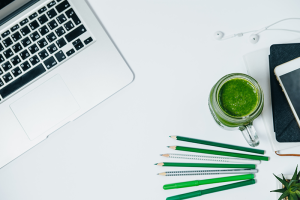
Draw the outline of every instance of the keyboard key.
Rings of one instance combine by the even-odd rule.
[[[80,19],[79,18],[72,8],[67,11],[66,12],[67,17],[73,19],[74,23],[77,25],[81,23]]]
[[[10,33],[10,31],[8,30],[6,31],[0,35],[4,38],[7,37]]]
[[[11,28],[11,32],[12,32],[16,31],[19,27],[19,25],[17,24],[15,25]]]
[[[40,28],[39,29],[40,34],[43,36],[49,32],[49,30],[46,25]]]
[[[0,63],[1,63],[5,60],[3,56],[0,54]]]
[[[36,53],[39,49],[37,45],[35,44],[34,44],[28,48],[31,54],[32,54]]]
[[[58,25],[56,21],[54,20],[53,20],[49,22],[48,25],[51,30],[55,29]]]
[[[1,65],[4,71],[7,71],[11,69],[12,67],[12,66],[8,60],[6,63],[5,61],[5,63]]]
[[[12,39],[16,42],[22,38],[21,34],[19,32],[15,32],[15,33],[11,35]]]
[[[54,43],[53,44],[47,47],[47,48],[50,53],[51,54],[57,51],[58,49]]]
[[[58,3],[62,1],[63,0],[57,0]]]
[[[77,51],[83,48],[84,46],[80,39],[75,40],[73,43],[72,43],[75,48]]]
[[[37,56],[37,55],[34,56],[29,59],[30,63],[31,61],[32,66],[33,66],[40,62],[40,60]]]
[[[12,50],[11,49],[7,49],[7,50],[3,52],[3,54],[6,58],[6,59],[10,58],[13,54]]]
[[[65,38],[62,38],[58,40],[57,39],[56,43],[59,48],[61,48],[67,44],[65,40],[63,39]]]
[[[86,32],[86,30],[84,26],[82,25],[80,25],[80,26],[76,28],[72,31],[68,33],[65,37],[68,42],[72,41],[73,40],[81,35]]]
[[[28,26],[23,27],[25,28],[20,29],[20,33],[21,32],[23,36],[25,36],[31,32]]]
[[[43,24],[47,22],[48,20],[48,19],[45,14],[41,16],[38,18],[38,19],[41,25],[42,24]]]
[[[4,48],[0,42],[0,52],[4,50]]]
[[[86,45],[92,42],[94,40],[90,37],[85,40],[84,41],[84,42]]]
[[[3,73],[3,72],[0,68],[0,75],[4,74]],[[0,84],[0,86],[1,86],[1,85]]]
[[[57,12],[53,9],[49,11],[48,10],[47,14],[49,18],[50,19],[51,19],[57,15]]]
[[[14,57],[10,60],[11,62],[14,66],[20,63],[21,61],[21,60],[17,54],[15,57]]]
[[[63,36],[61,35],[65,34],[65,29],[64,31],[63,27],[59,27],[59,28],[55,30],[56,33],[58,37]]]
[[[45,39],[46,38],[42,38],[42,39],[37,42],[37,43],[41,49],[49,44],[47,42]]]
[[[5,47],[8,47],[13,44],[13,41],[9,38],[6,39],[1,42],[3,43]]]
[[[38,14],[36,12],[34,13],[33,14],[29,16],[30,21],[31,20],[38,16]]]
[[[51,57],[44,61],[44,63],[47,69],[49,69],[53,67],[57,64],[57,62],[52,55]]]
[[[30,37],[33,42],[35,42],[38,38],[39,40],[40,36],[36,30],[34,33],[30,34]]]
[[[56,59],[60,62],[64,60],[65,58],[66,60],[66,57],[64,53],[62,53],[64,52],[60,50],[59,52],[55,54]]]
[[[31,27],[31,30],[34,30],[39,27],[39,25],[37,21],[35,20],[30,23],[29,24],[30,29]]]
[[[72,21],[70,21],[66,23],[65,22],[64,26],[67,31],[72,30],[70,29],[74,28],[74,23],[73,25]]]
[[[5,83],[1,80],[3,79],[0,79],[0,86],[1,88],[4,84]]]
[[[62,14],[56,18],[57,20],[60,24],[64,23],[67,19],[64,14]]]
[[[15,78],[16,77],[19,76],[22,72],[20,68],[18,67],[17,67],[12,70],[11,71],[11,72]]]
[[[25,61],[25,62],[20,65],[20,66],[24,72],[25,71],[27,70],[31,67],[28,61]]]
[[[48,4],[47,5],[48,8],[50,8],[56,4],[56,3],[57,2],[53,1]]]
[[[50,43],[57,39],[57,38],[53,32],[49,34],[46,36],[46,37],[49,42]]]
[[[2,98],[5,98],[14,92],[27,84],[42,74],[46,71],[43,65],[41,64],[31,70],[21,76],[17,79],[12,82],[2,89],[0,91]]]
[[[47,10],[47,8],[45,6],[43,7],[37,11],[39,12],[37,13],[41,14]]]
[[[8,73],[2,76],[3,80],[7,83],[13,79],[12,75],[8,72]]]
[[[26,47],[31,44],[31,40],[27,37],[25,39],[21,40],[22,45],[25,47]]]
[[[22,26],[26,24],[26,22],[27,24],[29,20],[26,18],[20,22],[21,27]]]
[[[30,55],[28,51],[26,50],[24,50],[24,51],[20,53],[20,55],[23,60],[27,59]]]
[[[57,11],[60,13],[64,11],[65,10],[70,7],[70,5],[68,1],[66,0],[64,1],[58,5],[56,7]]]
[[[67,52],[66,51],[67,56],[70,56],[75,53],[75,51],[72,47],[72,49]]]
[[[19,44],[21,43],[19,43],[15,44],[13,47],[12,45],[12,49],[13,49],[15,53],[17,53],[21,50],[23,49],[21,45]]]
[[[42,60],[43,60],[50,55],[48,53],[45,49],[40,52],[38,54],[41,59]]]

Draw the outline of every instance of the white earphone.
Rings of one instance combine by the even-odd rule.
[[[300,33],[300,31],[287,29],[270,29],[268,28],[274,25],[283,21],[290,20],[300,20],[300,18],[288,18],[276,22],[259,30],[255,30],[244,32],[239,33],[231,35],[224,37],[224,33],[221,31],[216,31],[214,34],[215,39],[220,40],[224,40],[236,37],[241,37],[245,34],[250,33],[254,33],[250,35],[249,38],[250,43],[255,44],[259,41],[259,33],[260,33],[267,30],[278,30],[289,31],[296,32]]]

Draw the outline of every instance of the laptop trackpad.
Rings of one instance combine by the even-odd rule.
[[[41,85],[13,103],[10,106],[15,115],[28,136],[30,140],[34,139],[69,116],[75,112],[80,108],[69,90],[63,80],[58,74]]]

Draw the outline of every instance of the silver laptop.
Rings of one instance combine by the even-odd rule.
[[[67,123],[74,120],[133,81],[134,75],[87,4],[84,0],[0,0],[0,7],[0,128],[0,167],[2,167],[20,155],[45,139],[53,132]]]

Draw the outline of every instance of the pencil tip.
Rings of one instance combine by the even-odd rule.
[[[160,156],[163,156],[163,154],[160,154]]]
[[[157,165],[159,163],[154,164]]]
[[[173,136],[168,136],[171,138]]]
[[[166,146],[169,148],[170,148],[170,146]]]

